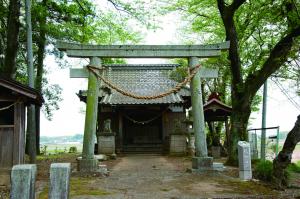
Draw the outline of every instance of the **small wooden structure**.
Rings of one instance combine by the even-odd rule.
[[[31,104],[42,105],[43,99],[39,92],[33,89],[18,82],[13,80],[0,77],[0,175],[8,174],[13,165],[20,164],[24,162],[25,147],[25,107]],[[1,179],[0,182],[1,185]]]
[[[218,94],[214,92],[209,97],[207,103],[205,103],[203,107],[204,111],[205,119],[206,122],[221,121],[226,121],[231,114],[232,110],[232,108],[221,101],[219,96]]]
[[[213,132],[217,132],[215,131],[213,123],[216,121],[224,121],[225,123],[226,143],[228,143],[229,133],[228,119],[232,112],[232,108],[221,101],[219,96],[218,93],[213,92],[209,97],[207,103],[203,106],[205,118],[205,121],[209,124],[210,130]],[[219,137],[215,137],[213,142],[212,151],[212,156],[216,158],[219,158],[221,154],[221,149],[219,145],[217,144],[214,145],[214,142],[219,143],[220,139]]]

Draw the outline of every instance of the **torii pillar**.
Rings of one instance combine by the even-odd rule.
[[[97,120],[98,106],[99,86],[98,79],[95,74],[90,71],[89,70],[88,79],[88,86],[87,99],[86,108],[85,123],[83,143],[82,159],[78,159],[78,167],[79,171],[88,171],[86,172],[96,171],[98,166],[98,160],[94,158],[94,144],[92,144],[96,141],[94,140],[95,136]],[[101,59],[98,57],[91,57],[90,60],[90,65],[93,66],[97,67],[101,66]]]
[[[192,158],[192,168],[195,169],[202,169],[200,170],[212,169],[213,163],[213,159],[212,157],[208,157],[207,148],[205,129],[205,124],[203,106],[202,94],[201,83],[201,77],[204,75],[200,75],[201,71],[198,71],[194,77],[192,78],[191,85],[191,100],[192,104],[193,122],[193,126],[195,137],[195,147],[196,153],[195,157]],[[191,57],[188,59],[189,67],[192,69],[197,65],[199,64],[199,59],[196,57]],[[212,78],[218,76],[207,76]]]

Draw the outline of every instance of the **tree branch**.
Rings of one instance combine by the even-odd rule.
[[[252,94],[256,93],[259,88],[263,85],[267,78],[282,66],[287,60],[294,43],[294,39],[300,36],[300,26],[298,26],[298,27],[294,29],[288,34],[284,37],[275,45],[271,51],[269,56],[265,62],[264,63],[261,69],[254,74],[248,76],[245,85],[248,85],[248,93],[252,93]]]
[[[229,7],[229,9],[232,11],[230,12],[235,12],[240,6],[246,2],[246,0],[234,0],[233,2]]]

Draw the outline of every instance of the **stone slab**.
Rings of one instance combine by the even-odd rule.
[[[22,165],[16,165],[12,168],[11,177],[11,189],[10,198],[13,199],[34,199],[35,197],[35,187],[36,169],[36,165],[32,164],[24,164]]]
[[[69,163],[52,163],[50,169],[50,184],[49,195],[49,199],[68,199],[69,197],[70,177],[71,164]]]
[[[243,141],[239,141],[238,144],[238,149],[239,167],[239,175],[241,180],[248,180],[252,179],[251,159],[250,144],[247,142]]]

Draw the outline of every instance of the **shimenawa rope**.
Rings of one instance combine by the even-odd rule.
[[[15,102],[5,107],[0,108],[0,111],[3,111],[8,109],[15,105],[17,102]]]
[[[178,92],[183,86],[190,82],[193,77],[195,76],[199,69],[200,69],[201,65],[199,64],[200,65],[196,65],[187,77],[183,81],[179,83],[173,88],[163,93],[157,94],[158,95],[147,96],[143,96],[128,92],[129,91],[125,91],[118,87],[107,79],[100,75],[96,70],[103,70],[103,68],[101,66],[100,68],[95,66],[87,65],[87,69],[91,71],[96,77],[100,79],[111,88],[124,95],[132,98],[139,99],[144,99],[148,100],[162,98],[171,94],[174,93]]]

